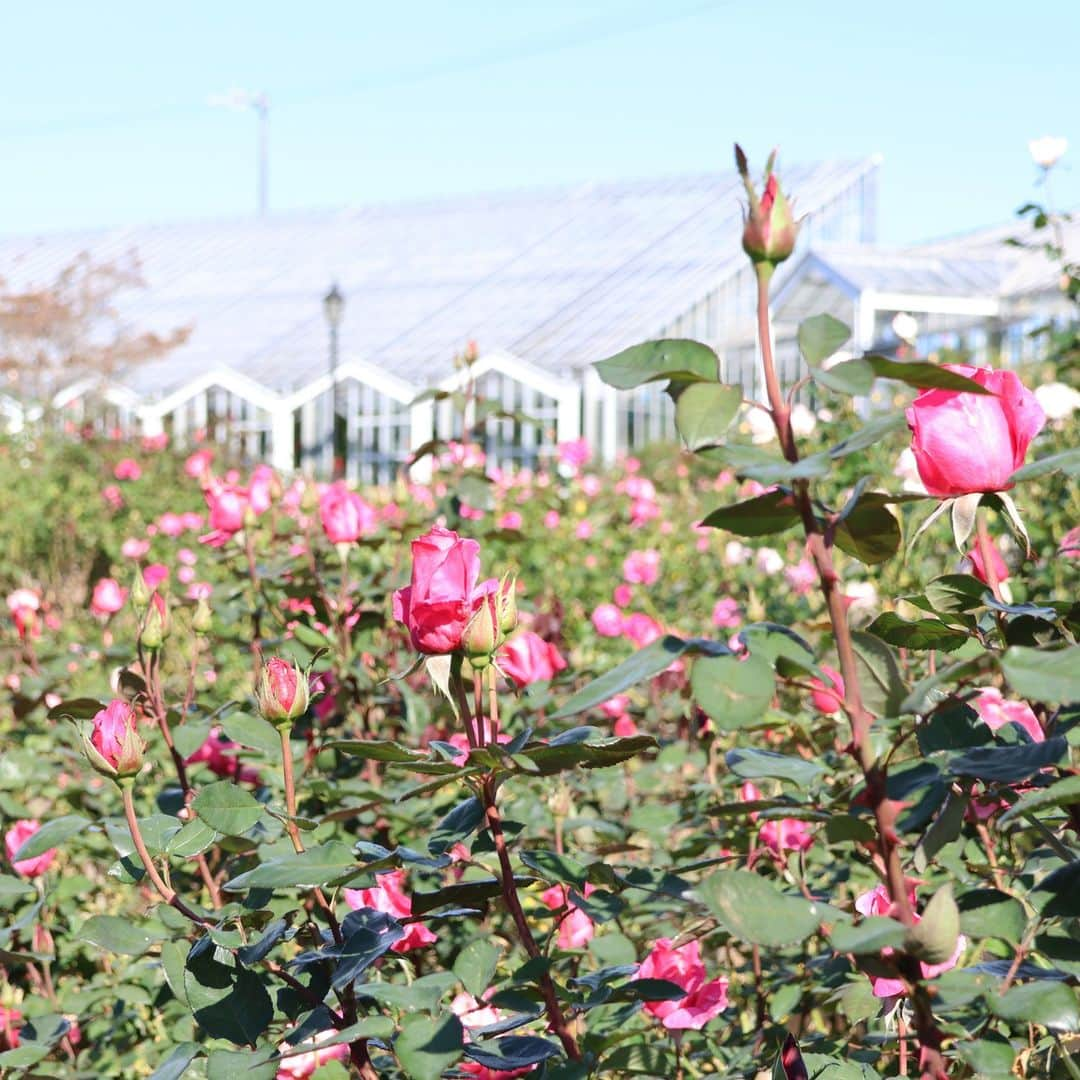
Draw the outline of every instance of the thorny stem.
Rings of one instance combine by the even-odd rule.
[[[829,616],[845,686],[844,707],[852,725],[850,751],[864,775],[866,801],[874,813],[877,830],[877,845],[884,868],[887,887],[897,918],[908,927],[916,921],[900,860],[895,826],[896,808],[887,797],[885,769],[874,757],[869,738],[873,717],[863,704],[857,662],[840,583],[831,550],[816,516],[806,480],[795,480],[793,492]],[[757,321],[767,395],[784,458],[794,465],[800,458],[790,425],[790,409],[784,399],[774,361],[769,306],[769,282],[772,267],[761,263],[758,272]],[[926,1078],[937,1080],[949,1076],[941,1048],[941,1036],[934,1020],[927,992],[920,980],[921,971],[916,960],[906,958],[903,973],[911,986],[916,1030],[920,1044],[920,1065]]]

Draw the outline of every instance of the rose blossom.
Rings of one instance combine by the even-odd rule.
[[[93,592],[90,606],[93,614],[100,617],[107,617],[122,609],[126,600],[128,592],[113,578],[101,578],[96,582]]]
[[[40,628],[38,622],[37,614],[41,606],[40,597],[32,590],[23,588],[15,590],[7,596],[6,603],[15,625],[17,634],[21,639],[25,639],[27,635],[40,636]]]
[[[142,476],[142,470],[138,463],[132,458],[124,458],[117,463],[113,471],[114,476],[117,480],[124,481],[136,481]]]
[[[1080,559],[1080,526],[1075,526],[1063,536],[1058,548],[1058,553],[1067,558]]]
[[[1026,702],[1005,700],[997,688],[983,688],[969,703],[975,710],[980,718],[992,731],[996,732],[1006,724],[1011,723],[1018,725],[1029,735],[1033,742],[1044,742],[1045,735],[1039,721],[1030,707]]]
[[[479,544],[474,539],[463,539],[455,532],[436,525],[425,535],[412,542],[413,567],[410,586],[396,591],[393,596],[394,617],[408,628],[413,646],[420,652],[433,655],[452,653],[460,649],[464,631],[486,596],[498,589],[498,582],[493,579],[478,584],[480,569]]]
[[[516,511],[509,511],[501,516],[496,523],[500,529],[513,530],[521,530],[523,523],[523,519],[521,514]]]
[[[1045,424],[1045,415],[1034,394],[1025,387],[1014,372],[961,365],[946,365],[947,369],[967,377],[992,391],[985,395],[942,389],[923,390],[906,411],[917,468],[929,495],[950,497],[979,492],[997,492],[1011,488],[1010,476],[1023,465],[1028,446]]]
[[[232,483],[214,480],[204,488],[204,495],[209,508],[209,524],[212,531],[199,538],[200,542],[215,547],[224,546],[232,536],[243,529],[245,512],[248,508],[248,498],[246,492]]]
[[[645,647],[663,636],[664,630],[657,621],[647,614],[638,612],[626,617],[623,621],[622,633],[640,648]]]
[[[500,649],[497,657],[500,668],[521,688],[533,682],[550,680],[568,665],[555,646],[532,631],[523,631],[510,640]]]
[[[623,571],[624,581],[629,584],[643,584],[647,586],[653,585],[657,580],[659,575],[660,555],[656,548],[630,552],[623,563]]]
[[[349,1061],[350,1052],[348,1044],[340,1043],[335,1045],[316,1048],[280,1061],[276,1075],[276,1080],[305,1080],[310,1077],[323,1065],[333,1060]],[[287,1050],[299,1049],[310,1044],[314,1045],[319,1040],[320,1035],[314,1035],[293,1047],[286,1043],[282,1049]]]
[[[376,524],[375,511],[357,494],[348,490],[344,481],[338,481],[325,489],[320,497],[319,510],[322,526],[325,534],[331,543],[352,543],[375,530]]]
[[[827,715],[839,712],[846,693],[844,681],[840,673],[830,666],[822,664],[821,669],[829,679],[828,683],[816,677],[810,679],[810,685],[815,688],[811,696],[814,707],[820,712]]]
[[[355,890],[346,888],[343,892],[345,900],[352,909],[370,908],[390,915],[397,919],[409,918],[412,914],[412,899],[402,891],[406,875],[403,868],[389,872],[377,874],[377,885],[372,888]],[[405,935],[391,946],[392,951],[402,953],[433,943],[437,940],[436,935],[420,922],[412,922],[404,926]]]
[[[574,440],[567,441],[557,444],[557,455],[560,462],[576,470],[580,468],[588,462],[591,456],[591,450],[588,440],[584,437]]]
[[[634,979],[653,978],[673,982],[686,991],[686,996],[677,1000],[644,1002],[644,1010],[659,1019],[667,1030],[699,1030],[728,1006],[727,992],[728,979],[720,978],[709,982],[705,982],[705,968],[700,958],[700,944],[695,938],[678,948],[673,948],[671,939],[659,938],[649,954],[639,967]]]
[[[194,479],[200,479],[209,469],[214,456],[214,451],[210,449],[201,449],[189,455],[184,464],[184,470],[186,475]]]
[[[737,601],[730,597],[725,597],[717,600],[712,613],[712,622],[717,628],[730,629],[738,627],[741,621],[741,615]]]
[[[565,907],[569,910],[559,922],[558,937],[558,948],[565,950],[581,949],[594,937],[594,923],[588,915],[574,904],[570,898],[568,889],[563,885],[556,884],[545,890],[540,895],[541,902],[552,911],[557,911]],[[586,898],[594,891],[594,887],[588,883],[584,887],[583,894]]]
[[[968,552],[966,557],[971,564],[971,573],[984,584],[990,585],[989,577],[984,562],[981,546],[977,544]],[[989,548],[991,557],[991,565],[998,583],[1005,582],[1009,576],[1008,567],[995,545],[991,544]]]
[[[591,620],[596,631],[601,637],[619,637],[623,631],[623,616],[617,607],[610,603],[602,603],[595,608],[592,614]]]
[[[615,604],[621,608],[626,608],[633,601],[633,590],[631,586],[621,582],[613,591],[613,599]]]
[[[31,878],[44,874],[56,859],[59,851],[55,848],[51,848],[36,856],[15,862],[13,857],[22,845],[41,829],[40,822],[30,819],[24,819],[15,822],[5,833],[4,841],[8,859],[16,873],[24,877]]]
[[[854,902],[855,909],[865,916],[893,917],[894,913],[888,891],[884,885],[879,884],[874,889],[860,895]],[[966,937],[959,935],[954,955],[941,964],[933,965],[920,962],[923,979],[931,979],[955,967],[966,946]],[[904,994],[905,988],[902,980],[878,976],[870,976],[872,992],[876,997],[883,998],[893,997]],[[881,956],[886,957],[892,954],[892,947],[882,948]],[[914,907],[914,891],[910,890],[909,899]],[[921,921],[921,916],[915,913],[915,923]]]
[[[89,736],[83,740],[92,765],[111,776],[131,776],[141,768],[145,744],[138,734],[135,714],[130,704],[122,699],[114,699],[94,716]]]

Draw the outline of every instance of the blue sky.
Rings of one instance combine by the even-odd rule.
[[[881,240],[900,243],[1000,221],[1038,191],[1025,143],[1036,134],[1065,135],[1073,147],[1054,174],[1056,200],[1080,206],[1080,124],[1074,77],[1080,16],[1077,0],[1046,0],[1022,15],[1013,4],[969,0],[818,2],[546,0],[373,3],[363,0],[153,3],[112,0],[104,5],[57,0],[6,8],[4,62],[0,70],[0,231],[15,232],[251,213],[255,197],[255,117],[207,107],[206,97],[234,86],[267,91],[271,100],[271,209],[323,206],[731,167],[731,141],[739,139],[758,163],[775,143],[787,160],[882,153]]]

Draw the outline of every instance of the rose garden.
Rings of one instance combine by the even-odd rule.
[[[680,442],[602,469],[584,440],[562,444],[543,468],[500,473],[470,439],[432,446],[432,479],[359,490],[232,461],[212,445],[179,454],[161,437],[132,442],[23,433],[0,441],[0,587],[3,593],[0,801],[5,845],[0,885],[0,1074],[16,1076],[417,1078],[758,1077],[1080,1077],[1080,780],[1071,748],[1080,742],[1080,464],[1075,421],[1053,398],[1076,380],[1080,345],[1059,332],[1053,362],[1013,371],[920,356],[836,358],[851,332],[826,314],[799,327],[806,378],[783,386],[773,359],[768,290],[799,229],[771,161],[759,183],[738,151],[747,204],[743,245],[756,270],[763,402],[719,381],[714,351],[690,339],[649,342],[596,362],[600,379],[624,392],[659,381],[673,399]]]

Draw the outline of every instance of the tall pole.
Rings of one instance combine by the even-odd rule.
[[[265,91],[254,96],[252,104],[257,113],[258,119],[257,158],[257,195],[258,217],[265,217],[268,209],[269,131],[269,100]]]
[[[339,425],[340,409],[338,372],[339,350],[339,331],[337,323],[332,323],[330,330],[330,350],[332,389],[331,450],[332,458],[332,479],[337,480],[344,475],[344,454],[339,452]]]

